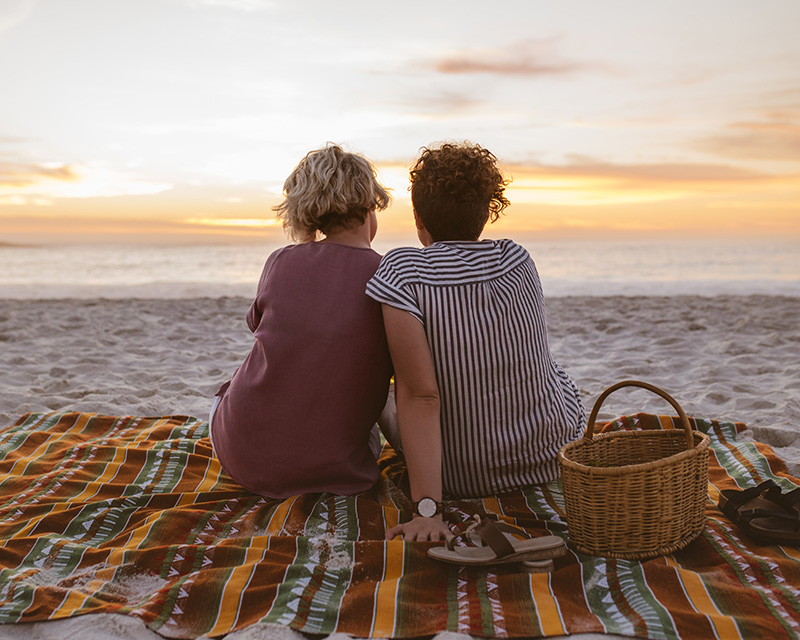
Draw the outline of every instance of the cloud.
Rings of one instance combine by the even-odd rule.
[[[569,163],[562,165],[547,165],[539,164],[520,167],[523,172],[549,176],[592,178],[623,185],[648,184],[676,184],[695,183],[716,184],[748,182],[762,182],[772,180],[775,176],[757,171],[728,165],[689,163],[666,163],[620,164],[605,162],[586,156],[574,155],[569,157]]]
[[[76,181],[78,177],[73,168],[68,165],[52,164],[36,165],[32,164],[0,163],[0,191],[8,188],[23,189],[51,180],[62,181]]]
[[[76,166],[59,163],[27,164],[15,163],[0,163],[0,203],[16,205],[29,204],[52,204],[49,198],[83,198],[154,194],[171,189],[172,185],[168,183],[147,181],[101,167]]]
[[[508,192],[511,202],[544,203],[580,206],[664,201],[681,199],[746,193],[756,190],[764,193],[769,192],[778,196],[797,187],[798,176],[790,174],[771,174],[727,165],[680,163],[614,164],[574,155],[566,165],[506,165],[504,170],[514,178]]]
[[[460,52],[440,59],[431,64],[438,73],[448,74],[476,74],[474,73],[520,76],[540,76],[563,75],[596,68],[597,65],[562,58],[556,51],[557,39],[549,38],[547,39],[527,39],[516,43],[504,50],[488,49],[479,49]]]
[[[399,107],[407,113],[416,113],[423,116],[438,117],[449,117],[453,115],[469,111],[486,103],[484,99],[475,95],[467,95],[461,92],[453,91],[428,91],[422,100],[417,94],[411,96],[384,102],[392,107]]]
[[[260,228],[276,226],[280,224],[280,221],[274,218],[190,218],[183,220],[186,224],[203,226],[218,227],[245,228]]]
[[[697,149],[725,157],[758,160],[800,162],[800,125],[782,114],[776,113],[774,118],[762,121],[750,122],[739,122],[728,125],[725,132],[700,139],[695,145]]]

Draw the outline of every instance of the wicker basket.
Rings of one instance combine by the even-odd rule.
[[[704,528],[708,475],[708,436],[693,430],[683,410],[673,398],[657,387],[638,381],[624,381],[611,386],[600,395],[592,410],[584,437],[564,446],[558,453],[570,540],[577,551],[593,555],[625,559],[641,559],[665,555],[684,547],[700,535]],[[604,400],[615,390],[630,386],[646,388],[667,400],[678,412],[684,429],[650,430],[605,433],[593,437],[595,420]]]

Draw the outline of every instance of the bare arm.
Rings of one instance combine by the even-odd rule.
[[[438,502],[442,500],[440,402],[432,358],[424,329],[420,322],[409,313],[384,304],[382,308],[387,338],[395,372],[397,411],[398,425],[408,468],[412,500],[417,501],[424,497],[430,497]],[[415,517],[409,522],[395,527],[387,531],[387,540],[399,535],[408,540],[437,540],[451,535],[440,515],[432,518]]]

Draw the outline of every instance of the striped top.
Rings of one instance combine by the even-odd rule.
[[[437,242],[424,249],[402,248],[388,252],[367,287],[367,294],[380,302],[410,313],[424,325],[434,364],[440,394],[443,455],[443,489],[448,495],[467,497],[485,496],[549,481],[559,476],[556,455],[562,445],[579,437],[585,426],[585,416],[577,387],[550,355],[542,290],[536,267],[526,249],[509,240]]]

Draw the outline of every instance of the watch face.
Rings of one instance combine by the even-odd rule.
[[[422,498],[417,504],[417,512],[420,516],[427,517],[433,517],[437,512],[437,504],[433,499],[429,498]]]

